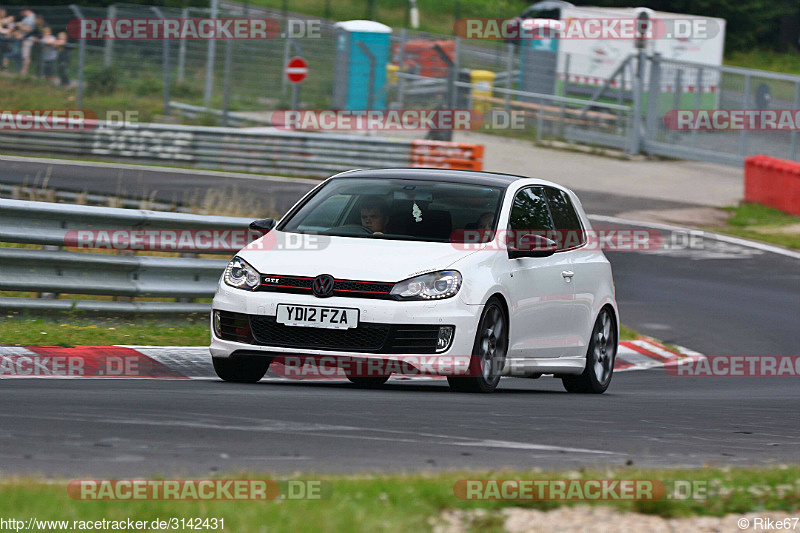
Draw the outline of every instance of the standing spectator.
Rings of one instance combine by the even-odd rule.
[[[15,30],[11,35],[11,43],[10,50],[2,54],[2,68],[7,70],[10,60],[14,59],[18,72],[21,68],[22,64],[22,57],[21,48],[23,33],[21,30]]]
[[[38,24],[39,19],[31,9],[27,8],[21,11],[23,17],[18,26],[23,31],[23,37],[21,49],[22,59],[22,66],[21,75],[27,75],[31,60],[33,47],[35,43],[41,35],[41,30]]]
[[[68,41],[68,37],[66,32],[59,32],[57,40],[55,44],[57,52],[56,65],[59,79],[61,87],[69,87],[70,81],[68,74],[69,54],[69,50],[67,45]]]
[[[12,16],[8,16],[6,10],[0,7],[0,56],[1,56],[10,51],[14,40],[13,35],[15,30],[14,17]]]
[[[42,30],[42,34],[41,41],[43,49],[42,51],[43,73],[46,78],[54,84],[57,84],[56,73],[56,64],[58,53],[57,45],[59,40],[52,34],[52,29],[48,27],[44,27]]]

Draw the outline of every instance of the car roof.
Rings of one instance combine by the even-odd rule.
[[[444,181],[455,183],[473,184],[480,185],[506,187],[517,181],[523,180],[527,183],[561,187],[554,183],[544,180],[502,173],[451,169],[423,168],[386,168],[382,169],[354,169],[337,174],[331,178],[345,177],[350,178],[371,178],[410,179]]]

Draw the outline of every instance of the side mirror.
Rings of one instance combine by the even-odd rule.
[[[508,248],[508,255],[509,259],[514,259],[524,257],[547,257],[552,255],[557,251],[558,247],[556,242],[543,236],[536,234],[521,234],[517,243],[509,243]]]
[[[266,233],[273,229],[277,223],[274,219],[270,218],[262,219],[255,220],[249,224],[249,228],[253,230],[257,230]]]

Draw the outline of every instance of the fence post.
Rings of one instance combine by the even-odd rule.
[[[506,67],[506,78],[505,83],[506,89],[511,90],[511,81],[513,69],[514,55],[514,45],[508,42],[506,45],[507,56]],[[509,113],[510,109],[511,97],[511,93],[506,93],[505,98],[505,112]]]
[[[648,94],[648,103],[646,119],[645,141],[651,140],[655,140],[656,126],[659,114],[658,109],[658,102],[660,94],[661,83],[660,79],[661,61],[661,54],[657,52],[652,55],[651,61]]]
[[[675,91],[673,97],[673,109],[679,109],[680,105],[680,101],[682,89],[682,79],[683,71],[679,68],[677,68],[675,76]]]
[[[695,88],[694,103],[693,107],[696,112],[699,108],[700,110],[702,91],[702,79],[703,71],[702,67],[698,67],[697,70],[695,84]],[[693,146],[697,146],[696,145],[698,134],[698,128],[693,128],[691,135],[691,142]]]
[[[223,105],[222,126],[228,126],[230,95],[230,84],[231,68],[233,49],[233,40],[226,40],[224,72]]]
[[[542,143],[543,135],[544,119],[543,115],[544,107],[544,102],[541,98],[539,101],[539,107],[537,110],[537,143],[540,144]]]
[[[204,105],[206,108],[210,108],[213,83],[213,76],[215,57],[215,51],[216,39],[210,39],[208,42],[206,69],[206,74],[204,94]],[[211,0],[211,6],[210,19],[216,19],[218,15],[218,0]]]
[[[281,99],[285,101],[288,87],[287,84],[289,83],[287,78],[283,71],[286,68],[289,61],[289,56],[291,43],[291,39],[287,32],[284,42],[284,49],[282,66],[280,78],[281,80]]]
[[[455,38],[454,55],[452,67],[448,80],[449,100],[451,110],[456,106],[456,97],[457,99],[455,82],[460,68],[460,55],[461,39],[456,36]]]
[[[566,98],[568,95],[568,88],[570,68],[571,54],[567,53],[565,56],[564,77],[562,85],[562,89],[561,96]]]
[[[455,85],[457,73],[457,63],[449,57],[445,51],[437,43],[433,49],[438,54],[441,59],[448,67],[448,72],[444,108],[452,110],[455,106],[456,98],[455,89]],[[452,141],[453,130],[437,131],[435,140],[441,140]],[[456,40],[456,53],[454,59],[458,58],[458,40]]]
[[[166,117],[170,115],[170,39],[163,39],[162,50],[163,88],[164,108],[163,112]],[[151,8],[159,18],[163,19],[165,18],[163,12],[157,7],[153,6]]]
[[[789,159],[793,160],[797,160],[797,131],[795,128],[790,134],[790,148]],[[794,102],[793,107],[794,110],[800,109],[800,82],[795,82]]]
[[[83,109],[83,103],[85,87],[85,72],[84,74],[85,66],[86,44],[86,39],[81,39],[78,46],[79,47],[78,54],[78,83],[76,99],[77,109]]]
[[[177,69],[177,81],[180,85],[184,80],[184,76],[185,64],[186,52],[187,40],[182,38],[179,42],[178,64]],[[188,8],[183,8],[180,16],[184,19],[188,18],[189,12]]]
[[[104,45],[104,67],[108,68],[112,66],[113,58],[113,47],[114,39],[106,39]],[[114,19],[116,16],[116,5],[110,5],[107,9],[107,19]]]
[[[746,74],[745,79],[744,96],[743,109],[749,109],[750,107],[751,78],[750,74]],[[739,144],[738,146],[739,154],[743,156],[746,155],[747,147],[747,129],[743,128],[739,135]]]
[[[628,154],[634,155],[640,153],[641,143],[641,125],[642,111],[643,89],[643,81],[644,63],[646,60],[646,54],[644,50],[640,50],[638,54],[637,66],[634,72],[633,87],[633,115],[632,126],[630,134]]]
[[[404,105],[404,94],[406,81],[403,75],[404,73],[405,50],[407,35],[407,31],[405,27],[400,30],[400,41],[399,64],[398,73],[399,77],[398,82],[398,95],[397,100],[399,109],[403,109]]]

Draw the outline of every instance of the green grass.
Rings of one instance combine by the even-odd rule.
[[[749,239],[761,241],[796,249],[800,249],[800,217],[790,215],[779,210],[758,204],[745,202],[737,206],[725,208],[731,215],[727,221],[727,225],[722,227],[711,227],[707,229]],[[785,231],[785,227],[799,225],[792,231]]]
[[[45,317],[38,317],[9,313],[0,321],[0,343],[8,344],[64,346],[85,345],[108,345],[121,344],[144,345],[199,346],[208,345],[210,338],[208,318],[205,314],[185,315],[180,318],[146,318],[134,317],[122,319],[118,318],[86,317],[77,312],[70,313],[65,312]]]
[[[15,76],[0,76],[0,91],[5,109],[75,109],[77,105],[77,94],[75,89],[67,89],[54,86],[45,80],[33,77],[22,78]],[[90,109],[95,112],[100,119],[105,119],[107,111],[139,111],[138,120],[142,122],[150,122],[154,116],[163,112],[163,97],[160,93],[141,96],[134,93],[119,90],[111,94],[86,95],[83,104],[83,109]]]
[[[769,50],[763,50],[755,49],[753,50],[732,52],[726,56],[724,63],[725,65],[771,71],[792,74],[800,74],[800,53],[793,52],[781,53]]]
[[[705,482],[710,497],[706,500],[664,500],[648,502],[622,501],[594,503],[588,505],[608,505],[623,510],[670,517],[705,515],[717,516],[763,511],[793,512],[800,508],[800,468],[792,466],[746,469],[649,470],[629,468],[612,471],[552,472],[533,472],[495,471],[405,475],[314,476],[304,475],[293,479],[320,479],[329,484],[330,497],[320,500],[245,502],[215,501],[193,502],[152,501],[96,502],[71,500],[65,490],[68,480],[10,479],[0,484],[0,517],[26,520],[30,517],[45,520],[146,520],[195,517],[224,519],[225,530],[236,532],[265,531],[430,531],[444,510],[484,509],[488,512],[470,526],[477,531],[497,528],[502,524],[501,509],[512,507],[552,509],[563,505],[557,502],[513,501],[464,501],[454,497],[453,486],[459,479],[636,479],[659,480],[668,485],[677,480]],[[272,476],[249,473],[216,477],[276,479]]]

